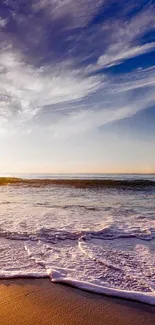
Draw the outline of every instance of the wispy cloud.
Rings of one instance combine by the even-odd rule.
[[[114,65],[119,64],[123,61],[128,59],[133,58],[151,51],[155,51],[155,42],[151,42],[153,43],[143,44],[145,45],[134,46],[130,47],[126,46],[120,53],[111,48],[109,51],[98,59],[97,65],[96,67],[100,66],[101,67],[106,67]]]
[[[81,71],[71,70],[67,69],[67,64],[64,64],[61,68],[56,66],[47,66],[36,69],[32,66],[24,63],[20,55],[11,51],[2,51],[0,54],[0,67],[1,73],[0,77],[1,91],[0,97],[1,107],[0,105],[1,116],[9,119],[11,115],[13,118],[29,119],[36,115],[38,110],[43,109],[44,106],[48,106],[52,109],[52,105],[64,102],[76,101],[85,97],[99,89],[101,82],[99,77],[93,77],[85,78]]]
[[[115,65],[117,65],[128,59],[136,57],[155,50],[155,42],[152,42],[141,44],[141,40],[143,36],[153,30],[155,31],[155,22],[154,17],[155,13],[155,9],[154,5],[149,7],[146,7],[136,15],[128,20],[119,20],[117,19],[112,21],[112,23],[108,23],[104,26],[105,34],[108,39],[104,52],[97,60],[96,64],[88,66],[89,71],[94,71],[101,68],[105,67],[109,67]]]
[[[7,25],[8,21],[8,20],[9,19],[0,17],[0,29],[2,29]]]
[[[121,93],[130,91],[139,90],[137,89],[145,88],[145,92],[148,88],[153,90],[155,86],[155,67],[150,67],[152,68],[145,69],[141,68],[136,70],[133,72],[124,74],[120,76],[113,76],[109,77],[109,81],[107,89],[107,92],[112,94],[113,93]]]
[[[35,13],[41,10],[45,10],[50,16],[52,20],[55,19],[60,18],[67,16],[68,18],[68,23],[66,27],[66,28],[70,26],[79,27],[86,26],[86,25],[97,12],[102,4],[106,1],[104,0],[100,0],[96,1],[92,0],[78,0],[80,1],[72,0],[63,0],[65,1],[57,0],[33,0],[32,9]]]
[[[155,100],[154,89],[153,90],[143,94],[141,94],[136,98],[133,99],[132,96],[123,96],[122,101],[117,103],[117,99],[114,95],[111,99],[109,97],[109,103],[105,102],[98,106],[92,107],[89,109],[80,109],[76,111],[72,112],[66,116],[60,116],[59,120],[50,125],[51,134],[56,138],[76,136],[89,131],[97,129],[103,126],[123,119],[128,118],[133,116],[142,110],[146,109],[146,107],[151,107],[154,103]]]
[[[101,73],[97,73],[99,69],[115,66],[129,59],[151,52],[155,50],[155,41],[141,42],[144,35],[155,29],[155,22],[154,18],[155,8],[151,3],[132,15],[127,16],[134,8],[135,4],[129,5],[117,16],[112,19],[108,16],[104,19],[94,22],[101,8],[104,16],[109,4],[113,5],[116,1],[72,0],[59,1],[53,0],[30,1],[29,5],[21,8],[23,3],[3,0],[5,7],[5,13],[8,9],[10,19],[0,18],[1,45],[0,54],[0,115],[1,127],[11,122],[16,126],[31,121],[34,125],[42,120],[47,124],[54,134],[77,134],[125,118],[132,116],[141,110],[146,109],[153,104],[155,85],[154,69],[150,70],[143,69],[117,75],[112,74],[107,70]],[[58,119],[52,119],[52,113],[56,114]],[[135,90],[139,91],[135,96]]]

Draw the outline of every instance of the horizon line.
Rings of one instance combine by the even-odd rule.
[[[155,175],[155,172],[104,172],[106,173],[102,172],[73,172],[69,173],[65,172],[66,173],[60,172],[61,173],[57,172],[3,172],[1,173],[0,174],[0,178],[1,176],[1,175],[12,174],[19,174],[17,175],[24,174],[32,174],[49,175],[49,174],[52,175],[84,175],[114,175],[118,174],[116,175]]]

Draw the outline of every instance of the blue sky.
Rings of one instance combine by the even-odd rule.
[[[97,0],[1,0],[0,9],[0,172],[7,172],[127,172],[155,172],[155,5],[155,1],[134,0]]]

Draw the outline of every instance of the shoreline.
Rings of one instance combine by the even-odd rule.
[[[98,325],[102,324],[111,325],[128,325],[132,324],[137,325],[155,325],[155,306],[152,306],[145,304],[123,299],[108,297],[103,295],[95,294],[81,290],[65,285],[53,283],[48,278],[42,279],[22,278],[20,279],[10,279],[0,280],[0,316],[1,324],[7,325],[32,324],[36,325],[40,323],[44,325],[63,325],[80,324],[89,325],[87,324]]]

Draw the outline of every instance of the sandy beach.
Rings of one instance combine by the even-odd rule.
[[[47,325],[60,325],[81,324],[98,325],[102,324],[111,325],[143,325],[155,325],[155,307],[140,303],[122,300],[89,293],[70,287],[57,284],[52,284],[49,279],[16,279],[14,280],[0,280],[0,324],[7,325],[31,324],[36,325],[40,324]]]

